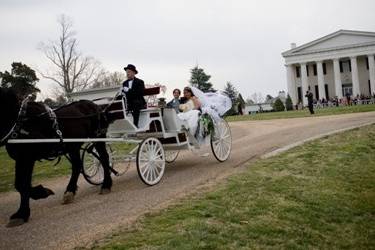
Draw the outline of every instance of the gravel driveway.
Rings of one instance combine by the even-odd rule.
[[[145,186],[138,177],[134,168],[125,175],[120,177],[114,177],[114,185],[111,193],[107,195],[98,195],[99,189],[86,183],[81,176],[75,203],[68,205],[61,205],[61,198],[68,181],[67,177],[44,181],[43,185],[53,189],[56,195],[45,200],[31,201],[31,218],[27,224],[14,228],[5,228],[9,216],[16,211],[19,201],[19,195],[15,192],[0,194],[0,249],[69,249],[79,246],[89,246],[92,242],[105,236],[122,226],[129,225],[139,216],[150,210],[163,208],[178,198],[211,184],[218,180],[243,169],[245,163],[273,150],[313,137],[333,131],[350,127],[363,125],[375,121],[375,112],[333,116],[256,121],[236,122],[230,124],[233,138],[233,148],[231,158],[226,162],[219,164],[211,154],[207,157],[198,156],[201,152],[185,152],[180,154],[176,162],[168,165],[163,179],[158,185],[151,187]],[[203,152],[210,152],[208,148]]]

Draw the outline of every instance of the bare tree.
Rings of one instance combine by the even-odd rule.
[[[74,91],[85,89],[92,84],[100,68],[100,63],[91,57],[85,57],[77,50],[78,43],[73,30],[72,31],[73,25],[71,19],[64,15],[58,17],[58,23],[60,30],[60,35],[58,40],[48,42],[47,44],[43,43],[40,44],[39,48],[52,64],[53,68],[44,72],[38,72],[45,78],[51,80],[60,86],[65,94],[68,94]]]
[[[89,87],[94,88],[107,87],[114,86],[118,86],[126,79],[126,75],[125,73],[116,71],[117,72],[108,72],[103,69],[99,71],[96,77],[93,81],[93,84]]]
[[[250,98],[248,98],[245,100],[246,104],[246,105],[250,105],[254,104],[254,101]]]
[[[255,104],[261,103],[264,102],[264,98],[262,94],[263,93],[258,92],[258,93],[256,92],[251,95],[251,100],[253,100]]]

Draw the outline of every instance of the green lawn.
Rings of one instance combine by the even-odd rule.
[[[230,116],[225,119],[228,121],[236,121],[257,120],[261,120],[276,119],[287,118],[310,117],[312,116],[309,112],[307,108],[303,110],[290,111],[278,112],[273,112],[261,113],[252,115],[234,116]],[[368,105],[344,106],[320,109],[316,109],[314,116],[319,116],[334,115],[351,113],[375,111],[375,104]]]
[[[33,177],[33,184],[40,183],[44,179],[62,176],[70,175],[71,171],[71,166],[69,161],[64,157],[62,157],[61,162],[56,166],[53,165],[58,161],[47,161],[37,162],[34,168]],[[4,192],[14,190],[14,167],[15,163],[8,155],[4,147],[0,148],[0,192]],[[134,145],[125,143],[113,143],[112,146],[115,150],[122,153],[126,153],[135,146]]]
[[[375,124],[310,142],[274,157],[252,163],[245,172],[217,185],[215,191],[193,195],[181,201],[176,205],[159,212],[147,215],[129,229],[123,229],[101,241],[95,248],[112,249],[280,249],[375,249]]]

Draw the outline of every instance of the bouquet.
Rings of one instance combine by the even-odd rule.
[[[200,117],[200,133],[203,138],[205,138],[209,135],[211,134],[212,136],[214,133],[214,124],[212,119],[211,116],[206,113]]]

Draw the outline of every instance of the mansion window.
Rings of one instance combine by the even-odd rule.
[[[317,74],[317,66],[315,63],[313,66],[313,73],[315,77]],[[326,75],[327,73],[326,67],[326,63],[324,63],[322,64],[323,70],[323,74]]]
[[[348,61],[340,61],[340,72],[342,73],[351,72],[351,65],[350,60],[346,60]]]
[[[301,103],[302,101],[302,89],[303,88],[299,87],[297,89],[298,98],[298,102]]]
[[[328,84],[325,84],[324,87],[325,88],[326,100],[329,100],[330,99],[329,95]]]
[[[296,77],[299,78],[300,78],[300,66],[296,66]]]

